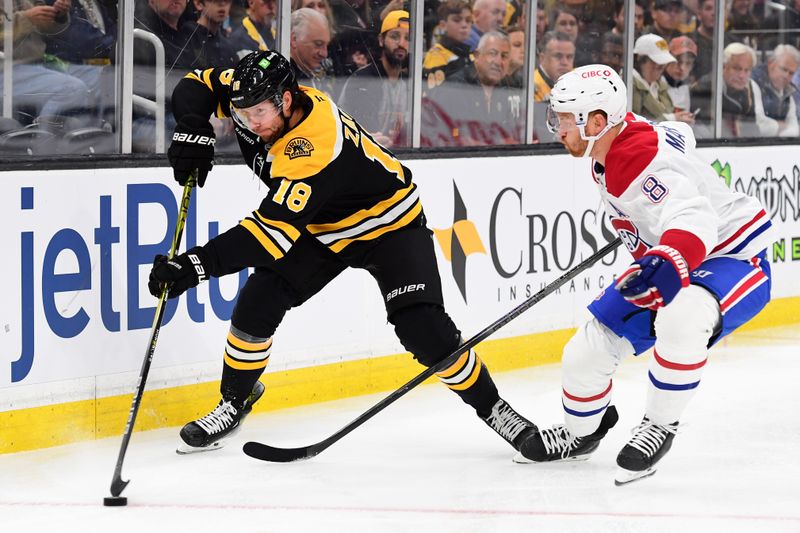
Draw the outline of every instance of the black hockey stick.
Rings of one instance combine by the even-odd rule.
[[[145,385],[153,357],[163,319],[168,290],[165,286],[157,305],[149,341],[131,406],[110,488],[112,496],[104,499],[104,505],[117,506],[127,504],[126,498],[119,496],[130,481],[122,480],[122,466],[142,399]],[[196,178],[193,174],[187,181],[184,187],[171,247],[169,253],[169,258],[173,258],[179,249],[188,212],[191,194],[196,182]]]
[[[261,460],[273,462],[289,462],[311,458],[320,453],[430,377],[451,365],[461,354],[471,349],[547,296],[578,275],[589,268],[621,244],[621,240],[617,238],[599,250],[591,256],[532,296],[508,313],[478,333],[460,346],[450,355],[435,365],[428,368],[329,437],[315,444],[294,448],[279,448],[256,442],[246,442],[243,447],[244,453],[251,457]]]

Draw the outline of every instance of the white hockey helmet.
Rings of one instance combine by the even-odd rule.
[[[584,156],[588,155],[594,142],[610,129],[623,121],[627,111],[627,92],[623,81],[613,68],[600,64],[593,64],[577,68],[559,77],[550,93],[550,102],[547,112],[547,127],[553,133],[557,133],[560,125],[557,113],[572,113],[575,118],[575,124],[579,129],[582,139],[590,141]],[[607,126],[595,136],[586,136],[585,125],[590,113],[601,109],[607,115]]]

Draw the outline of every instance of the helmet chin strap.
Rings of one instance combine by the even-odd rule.
[[[587,136],[585,132],[585,124],[579,126],[579,131],[583,140],[588,141],[586,149],[581,157],[589,157],[595,142],[598,140],[614,126],[613,124],[607,124],[604,129],[600,131],[597,135],[591,136]]]

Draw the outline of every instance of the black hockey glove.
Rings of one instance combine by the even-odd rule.
[[[208,279],[208,261],[206,252],[200,247],[195,247],[182,254],[175,256],[172,260],[168,260],[167,256],[161,255],[156,256],[149,276],[148,289],[153,296],[160,297],[165,283],[169,289],[168,298],[171,299],[179,296],[187,290],[196,286],[202,281]]]
[[[212,169],[214,162],[214,154],[215,134],[208,120],[198,115],[189,114],[182,117],[176,126],[167,155],[174,172],[174,178],[181,186],[185,185],[192,172],[197,171],[197,185],[203,187],[208,173]]]

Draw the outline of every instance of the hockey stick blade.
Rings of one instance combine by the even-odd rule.
[[[448,367],[463,353],[471,349],[544,298],[593,265],[620,245],[622,240],[617,238],[568,271],[505,315],[466,341],[447,357],[435,365],[430,367],[390,394],[329,437],[317,443],[307,446],[292,448],[280,448],[253,441],[244,444],[243,449],[245,454],[256,459],[270,462],[285,463],[308,459],[316,456],[430,377]]]

